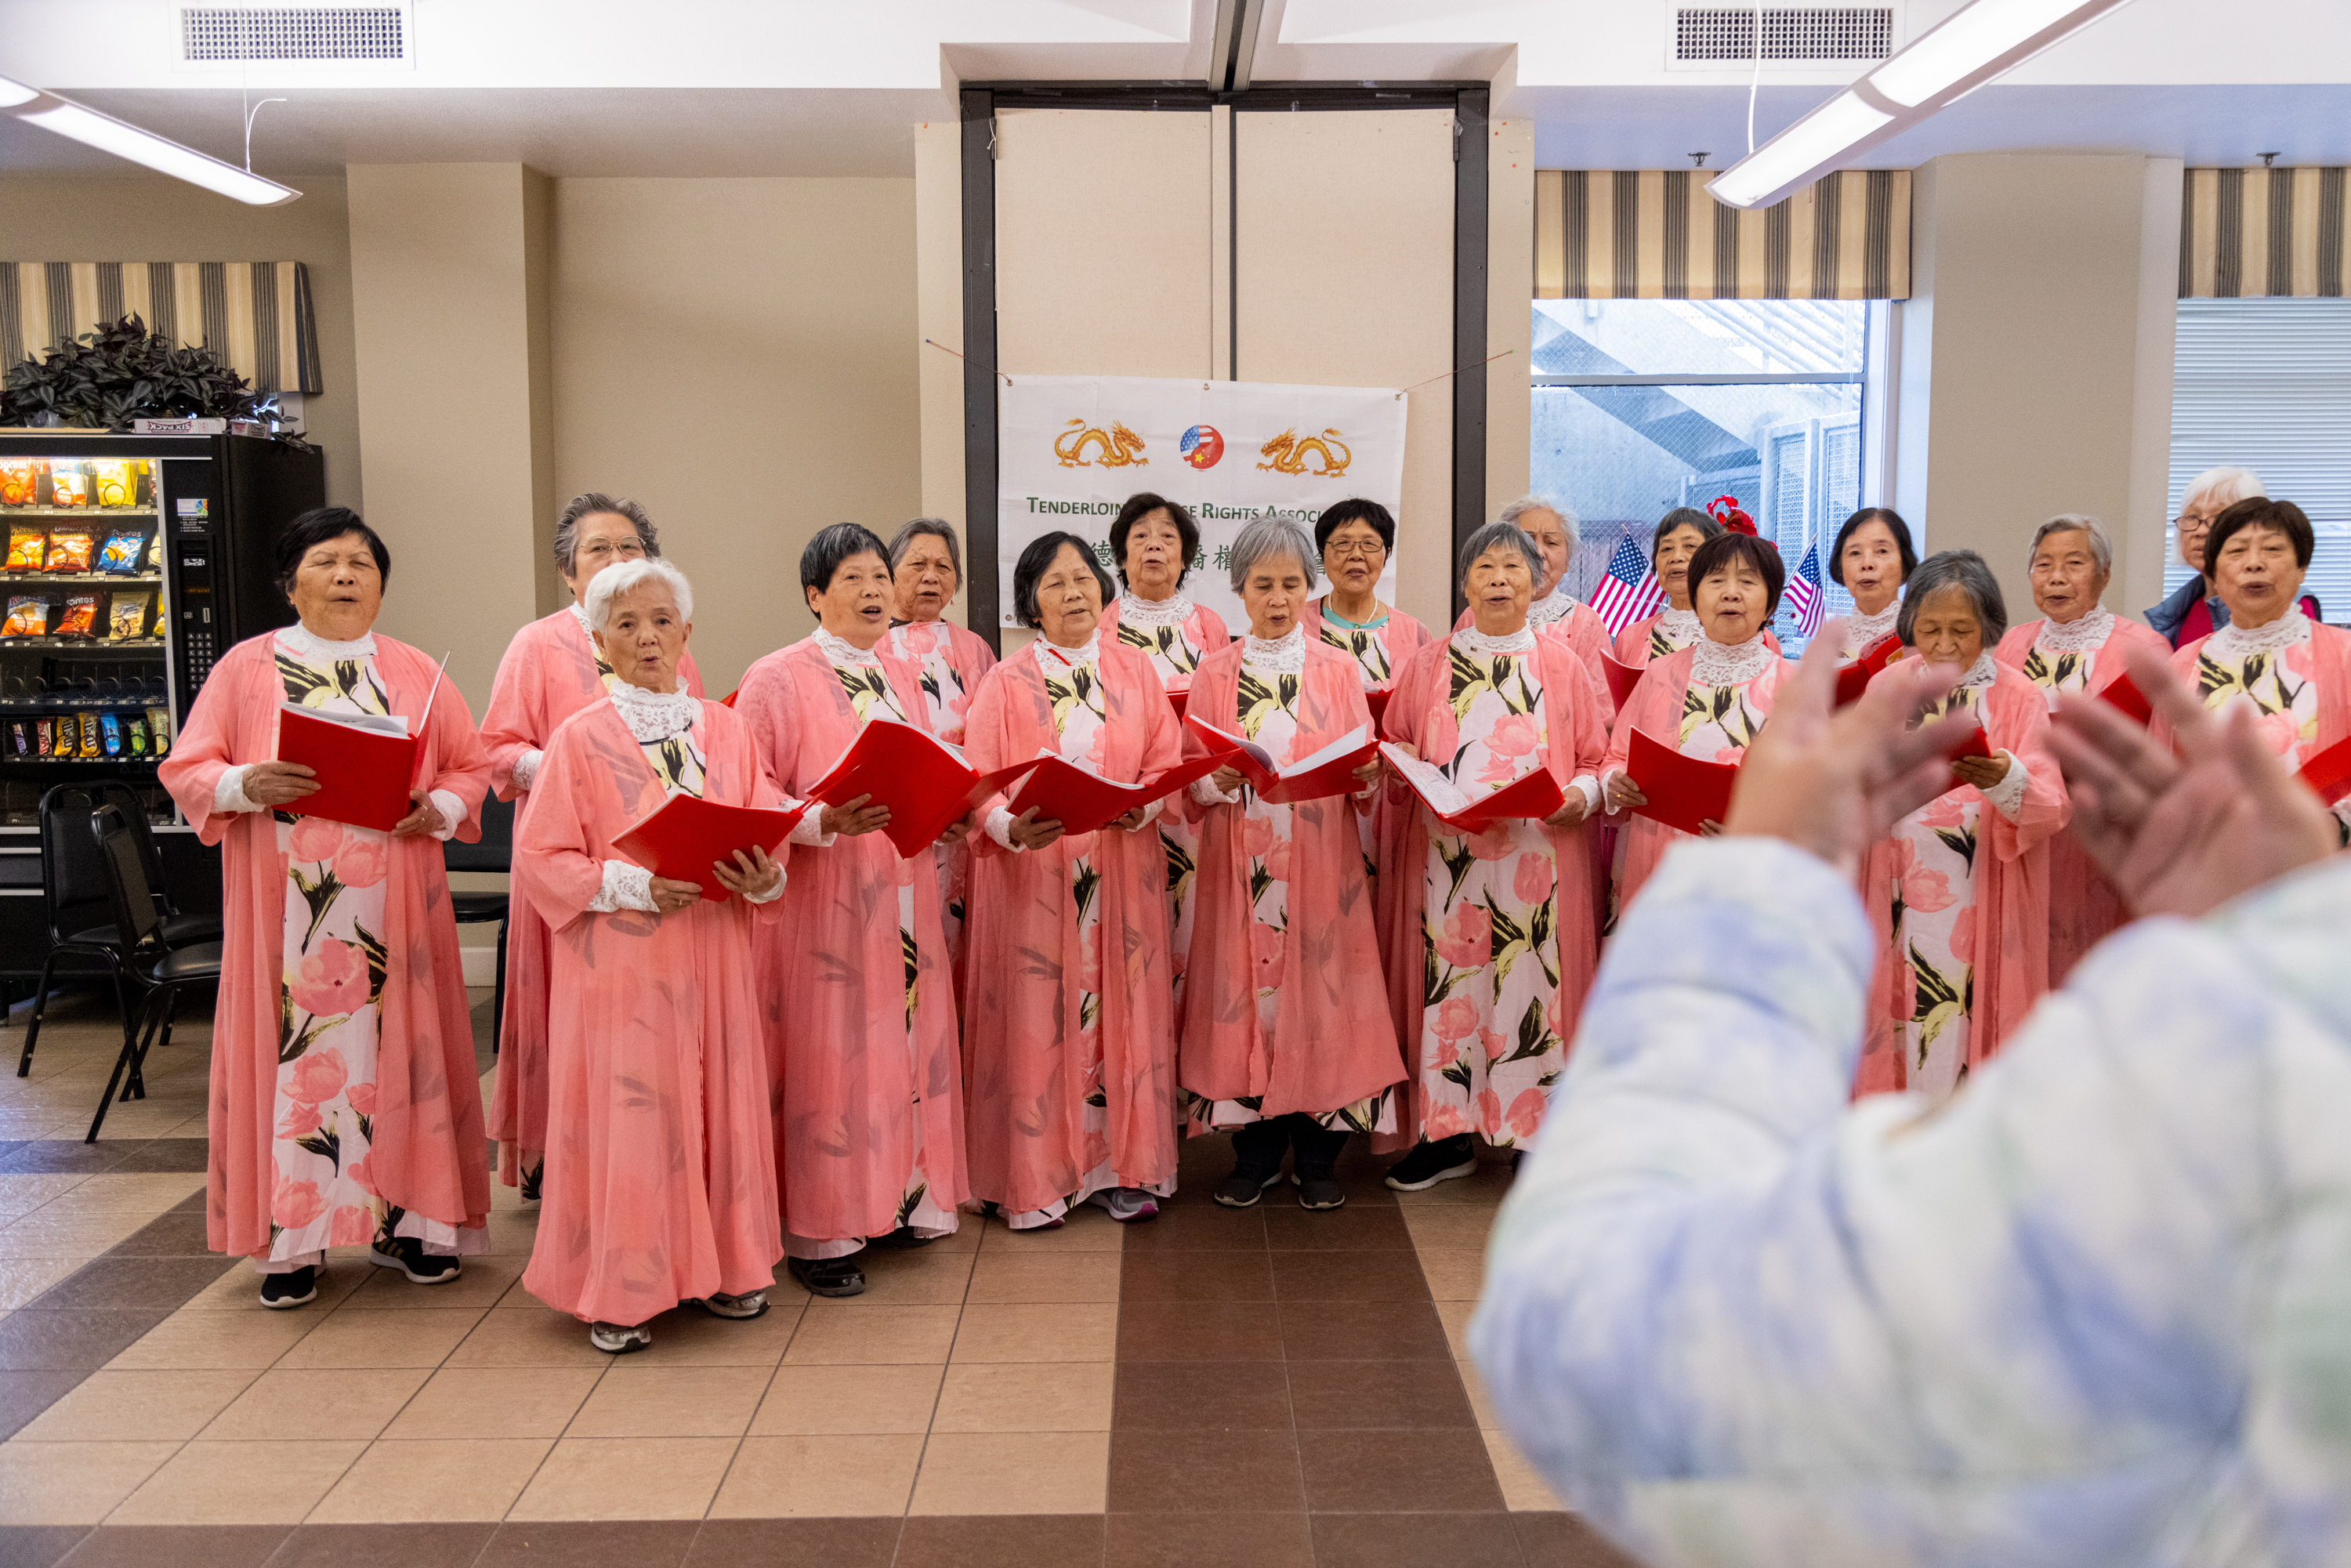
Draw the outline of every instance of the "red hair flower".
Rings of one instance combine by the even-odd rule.
[[[1756,537],[1757,529],[1752,518],[1740,505],[1735,496],[1722,495],[1710,501],[1706,507],[1707,514],[1723,527],[1727,532]]]

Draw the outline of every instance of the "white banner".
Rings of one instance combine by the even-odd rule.
[[[1019,376],[1000,390],[998,559],[1000,623],[1015,627],[1014,568],[1024,547],[1043,534],[1064,529],[1091,540],[1115,579],[1107,538],[1126,497],[1148,490],[1186,506],[1199,524],[1204,549],[1186,590],[1239,634],[1249,622],[1228,584],[1229,546],[1248,522],[1267,515],[1295,518],[1311,533],[1323,508],[1343,498],[1364,497],[1400,513],[1406,402],[1395,390],[1115,377]],[[1395,602],[1394,554],[1381,580],[1381,598]]]

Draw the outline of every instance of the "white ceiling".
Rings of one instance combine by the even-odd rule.
[[[954,114],[957,80],[1202,79],[1208,71],[1215,0],[413,0],[413,64],[385,68],[194,68],[176,63],[177,5],[162,0],[0,0],[0,73],[61,91],[224,157],[240,158],[240,92],[289,99],[262,110],[253,141],[257,172],[295,177],[339,172],[348,162],[522,161],[558,175],[905,175],[915,125]],[[2231,0],[2217,27],[2213,0],[2138,0],[1868,157],[1872,165],[1911,165],[1945,152],[2063,148],[2183,156],[2195,162],[2244,163],[2271,150],[2289,162],[2351,162],[2351,0]],[[1667,68],[1673,0],[1268,0],[1251,73],[1266,80],[1492,79],[1498,115],[1535,120],[1539,164],[1574,167],[1680,166],[1697,150],[1719,168],[1745,150],[1748,71]],[[129,166],[36,129],[0,119],[0,170],[106,172]],[[1808,110],[1850,73],[1765,69],[1756,116],[1760,141]],[[1955,8],[1959,0],[1896,0],[1901,37],[1915,37]]]

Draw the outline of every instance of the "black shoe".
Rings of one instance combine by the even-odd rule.
[[[1343,1207],[1346,1201],[1345,1190],[1329,1170],[1314,1171],[1294,1172],[1292,1179],[1297,1187],[1300,1207],[1311,1210],[1329,1210]]]
[[[1475,1148],[1471,1134],[1464,1134],[1442,1140],[1420,1143],[1403,1159],[1390,1168],[1384,1178],[1386,1186],[1399,1191],[1423,1191],[1444,1181],[1469,1176],[1476,1170]]]
[[[411,1282],[428,1286],[447,1283],[460,1277],[461,1264],[457,1256],[427,1254],[421,1240],[412,1237],[393,1238],[388,1245],[380,1238],[371,1248],[369,1260],[377,1266],[401,1270]]]
[[[261,1303],[271,1310],[289,1310],[308,1303],[316,1299],[316,1266],[304,1266],[293,1270],[265,1275],[259,1296]]]
[[[870,1239],[868,1245],[887,1249],[912,1249],[927,1246],[938,1239],[918,1233],[910,1227],[902,1226],[884,1235]]]
[[[812,1294],[831,1298],[851,1297],[862,1293],[866,1288],[865,1276],[852,1256],[818,1260],[806,1260],[795,1257],[786,1259],[790,1276]]]
[[[1237,1208],[1247,1208],[1259,1204],[1264,1190],[1282,1179],[1279,1166],[1269,1167],[1247,1163],[1238,1165],[1232,1173],[1213,1190],[1214,1200],[1221,1206]]]

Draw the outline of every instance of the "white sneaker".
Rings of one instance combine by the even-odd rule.
[[[701,1304],[705,1310],[722,1318],[743,1320],[757,1318],[767,1311],[768,1305],[765,1291],[761,1291],[735,1295],[714,1293],[701,1300]]]
[[[625,1325],[600,1322],[591,1323],[590,1337],[594,1347],[609,1354],[620,1355],[648,1348],[652,1343],[649,1330],[643,1325]]]
[[[1128,1223],[1155,1218],[1159,1212],[1156,1198],[1144,1189],[1123,1186],[1098,1190],[1088,1197],[1087,1202],[1106,1211],[1114,1221]]]

